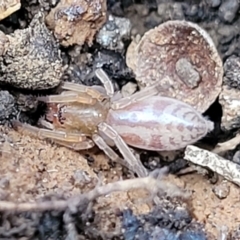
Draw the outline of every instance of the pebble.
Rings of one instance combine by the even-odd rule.
[[[121,92],[123,97],[127,97],[132,95],[132,94],[136,92],[137,88],[137,84],[132,82],[128,82],[127,84],[123,86]]]
[[[224,22],[231,23],[234,19],[235,18],[239,8],[239,1],[237,0],[224,0],[219,9],[218,15]]]
[[[96,41],[104,48],[111,50],[119,51],[123,51],[125,46],[124,45],[123,40],[130,39],[131,28],[132,26],[130,20],[126,18],[114,17],[116,16],[109,15],[108,19],[104,26],[103,26],[99,32],[96,37]]]
[[[213,190],[214,194],[220,199],[224,199],[225,198],[229,195],[230,189],[229,184],[225,181],[222,182],[218,185],[214,186],[212,190]]]
[[[5,123],[12,118],[14,118],[17,114],[17,110],[15,106],[15,100],[13,96],[7,91],[0,91],[0,124],[4,124]]]
[[[220,3],[221,5],[221,0],[208,0],[206,1],[208,5],[214,8],[219,7]]]
[[[223,83],[227,85],[231,88],[236,88],[240,90],[240,58],[237,56],[233,55],[226,59],[226,60],[224,64],[224,76]]]
[[[226,60],[224,64],[224,72],[223,85],[222,90],[219,96],[219,103],[221,104],[223,113],[222,115],[222,119],[221,124],[222,129],[229,130],[237,128],[240,126],[240,120],[239,116],[240,106],[240,99],[239,95],[240,85],[240,58],[237,56],[233,55],[226,59]]]

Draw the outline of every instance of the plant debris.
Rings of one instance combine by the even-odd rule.
[[[203,167],[206,167],[217,173],[221,175],[228,180],[240,186],[240,166],[228,160],[223,158],[216,154],[203,149],[197,148],[199,147],[189,145],[186,149],[184,159],[185,159],[195,164],[197,164]]]
[[[103,196],[115,191],[127,191],[142,188],[148,190],[153,198],[159,194],[166,194],[171,197],[181,197],[185,198],[189,196],[189,194],[184,192],[169,182],[160,181],[165,171],[162,169],[161,171],[157,170],[153,172],[150,176],[144,178],[132,179],[126,180],[108,184],[103,186],[98,186],[94,189],[85,194],[81,194],[78,196],[74,196],[66,200],[45,201],[41,202],[31,203],[17,203],[5,201],[0,201],[0,211],[26,212],[27,211],[46,211],[55,210],[62,211],[68,209],[70,210],[71,214],[76,214],[78,211],[83,212],[89,203],[98,197]]]
[[[199,111],[204,112],[208,109],[211,104],[215,101],[221,90],[223,74],[223,70],[222,61],[212,40],[206,31],[197,25],[186,21],[168,21],[145,33],[138,44],[132,45],[135,50],[130,49],[127,58],[136,76],[136,79],[141,86],[147,86],[158,83],[161,87],[159,94],[161,95],[179,99],[191,105]],[[168,75],[168,81],[164,81]],[[132,56],[133,60],[128,59]],[[136,53],[132,54],[133,50]]]
[[[0,0],[0,20],[1,20],[9,16],[13,13],[17,11],[21,8],[21,4],[20,0]]]

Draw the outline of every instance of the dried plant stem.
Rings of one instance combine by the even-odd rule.
[[[236,148],[236,146],[240,144],[240,134],[237,134],[235,137],[225,142],[221,143],[218,144],[212,151],[213,153],[220,154],[230,150],[232,150]]]
[[[161,194],[165,193],[169,196],[176,197],[181,197],[185,198],[190,195],[179,188],[175,185],[161,179],[165,175],[165,170],[157,170],[152,173],[147,177],[120,181],[112,183],[107,184],[102,186],[98,186],[92,190],[86,193],[71,197],[67,200],[58,200],[41,202],[27,203],[17,203],[4,201],[0,201],[0,211],[12,211],[16,212],[35,211],[45,211],[54,210],[63,211],[69,208],[70,212],[75,213],[80,209],[84,210],[89,203],[98,197],[106,195],[116,191],[127,191],[140,188],[145,189],[154,196],[160,193]]]
[[[190,145],[186,147],[184,159],[185,159],[195,164],[199,165],[203,167],[206,167],[210,169],[214,172],[221,175],[228,180],[240,186],[240,169],[239,165],[232,162],[228,160],[223,158],[216,154],[206,150],[202,149],[199,148],[195,146]]]

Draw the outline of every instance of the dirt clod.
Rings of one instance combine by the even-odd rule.
[[[75,44],[82,45],[86,43],[91,46],[93,42],[94,37],[99,30],[103,25],[107,19],[106,12],[106,0],[96,0],[92,1],[82,0],[73,1],[69,0],[61,0],[59,4],[54,8],[50,12],[46,19],[46,21],[50,29],[52,29],[56,38],[60,41],[61,45],[67,47]]]
[[[9,39],[9,43],[4,55],[0,59],[0,71],[1,69],[0,81],[11,85],[18,88],[38,90],[56,87],[60,83],[64,70],[59,50],[59,46],[50,32],[42,21],[43,16],[40,12],[32,21],[29,27],[25,29],[17,30],[12,34],[5,36]]]
[[[150,213],[143,215],[135,216],[131,211],[127,210],[123,212],[123,224],[124,234],[123,232],[124,239],[139,239],[146,240],[151,239],[166,240],[170,240],[174,239],[178,240],[185,239],[206,240],[207,235],[202,225],[193,220],[188,211],[181,205],[176,207],[176,203],[172,204],[171,202],[166,200],[161,200],[161,207],[155,207]]]

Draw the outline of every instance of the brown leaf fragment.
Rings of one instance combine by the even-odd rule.
[[[213,41],[206,31],[196,24],[186,21],[175,20],[166,22],[145,33],[137,45],[130,45],[127,54],[127,64],[135,72],[136,79],[141,87],[152,85],[158,82],[160,87],[159,94],[162,96],[172,97],[190,104],[200,112],[205,112],[215,100],[221,91],[223,71],[222,61],[218,53]],[[166,82],[167,77],[169,77]]]

